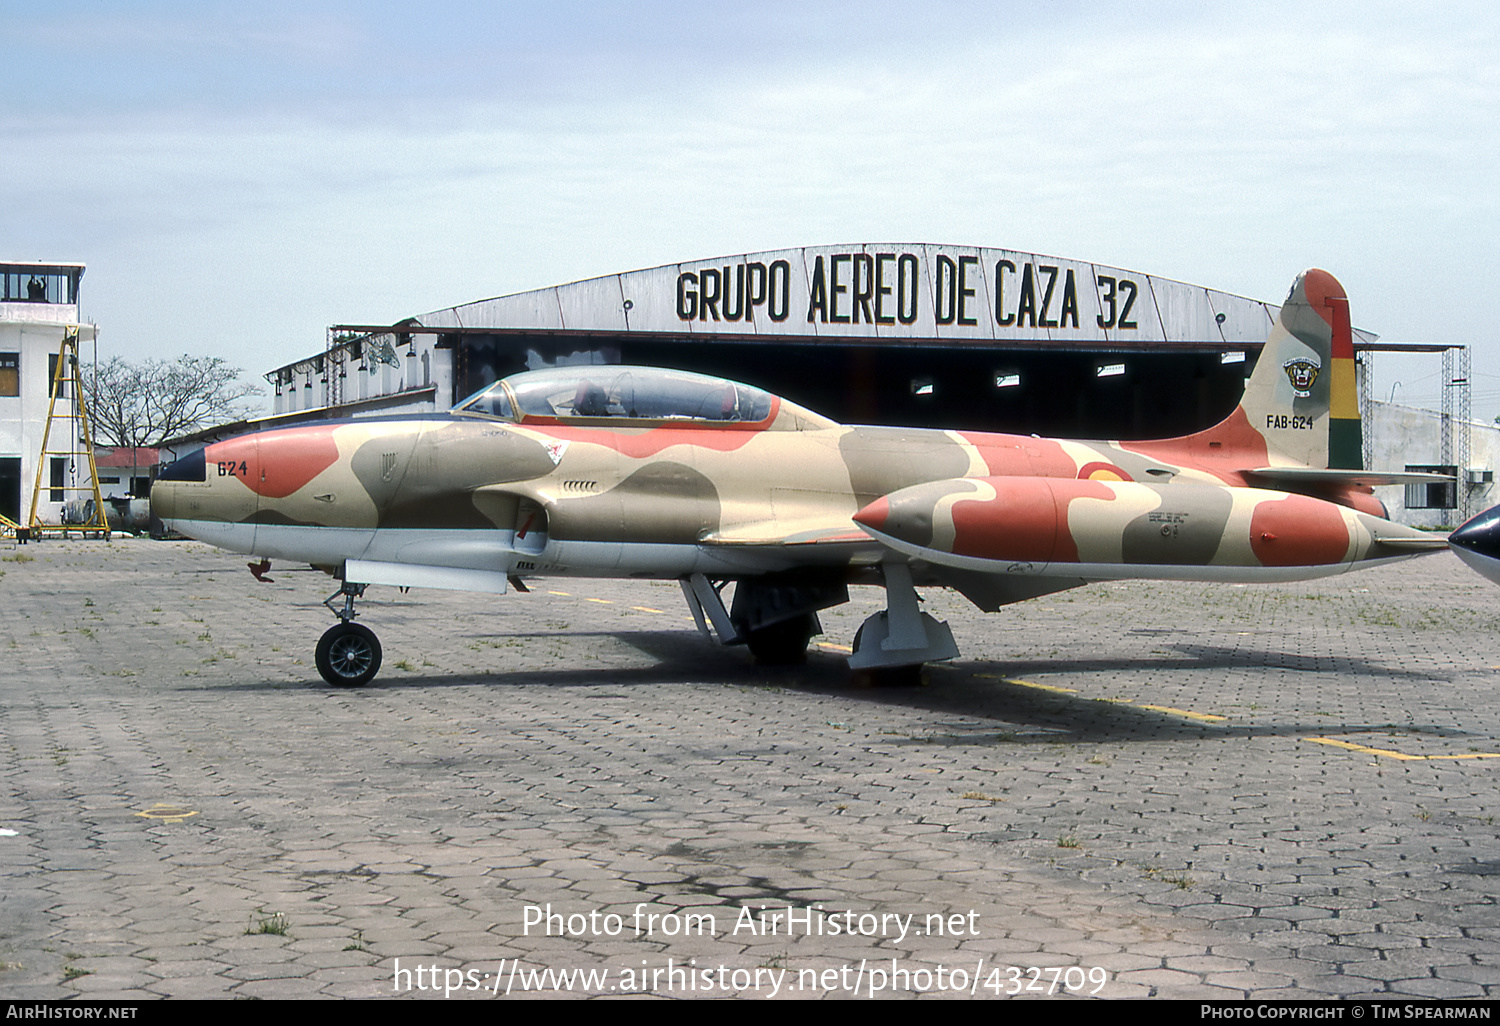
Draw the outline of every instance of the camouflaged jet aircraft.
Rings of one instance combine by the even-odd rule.
[[[354,604],[369,584],[501,592],[530,576],[677,578],[701,630],[727,644],[743,642],[764,663],[798,662],[819,627],[818,611],[847,601],[849,584],[883,585],[888,607],[865,621],[854,640],[849,666],[899,678],[958,653],[950,628],[918,608],[918,585],[955,588],[984,610],[1098,581],[1140,578],[1237,582],[1287,581],[1318,577],[1438,550],[1445,541],[1389,521],[1371,487],[1431,477],[1363,472],[1352,340],[1346,295],[1332,275],[1313,269],[1296,279],[1237,408],[1222,423],[1194,435],[1158,441],[1090,442],[954,430],[845,426],[749,385],[677,371],[612,365],[554,368],[509,376],[443,414],[324,422],[245,435],[209,446],[165,469],[151,494],[154,511],[170,528],[220,547],[261,557],[312,563],[343,581],[326,603],[339,619],[317,645],[317,669],[333,685],[362,685],[378,671],[382,650],[373,632],[354,622]]]

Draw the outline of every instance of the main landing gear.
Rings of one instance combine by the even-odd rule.
[[[720,593],[729,581],[712,582],[702,573],[681,577],[682,590],[701,633],[725,645],[745,644],[759,666],[786,666],[804,663],[810,638],[823,633],[816,611],[849,601],[847,587],[839,574],[770,575],[739,580],[736,585],[732,605],[727,610]]]
[[[364,593],[366,585],[344,582],[340,590],[329,597],[324,603],[341,621],[322,634],[315,651],[315,662],[320,675],[331,685],[343,687],[361,686],[373,679],[381,665],[382,649],[373,631],[353,621],[355,616],[354,601]],[[340,596],[343,600],[342,607],[335,605]]]
[[[921,683],[922,664],[955,658],[959,653],[951,631],[947,624],[920,610],[909,566],[893,562],[882,565],[882,575],[887,595],[887,609],[869,616],[857,633],[848,663],[859,679],[879,686],[914,686]]]
[[[840,573],[801,573],[742,579],[736,583],[732,607],[727,609],[720,593],[728,581],[713,582],[701,573],[681,578],[682,589],[701,632],[725,645],[746,644],[758,665],[794,665],[804,661],[810,638],[822,632],[816,612],[848,601],[848,588]],[[848,664],[858,684],[885,686],[912,686],[922,683],[923,664],[955,658],[959,653],[949,626],[921,610],[909,566],[901,561],[882,564],[880,578],[886,590],[887,608],[870,616],[858,630]]]
[[[745,631],[745,642],[757,665],[768,666],[787,666],[798,665],[806,661],[807,648],[812,637],[822,633],[821,625],[815,613],[808,612],[799,614],[758,629]]]

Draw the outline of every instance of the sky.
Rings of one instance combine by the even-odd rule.
[[[721,2],[261,3],[0,0],[0,258],[86,263],[81,314],[99,325],[100,357],[222,356],[252,377],[322,349],[329,324],[384,323],[469,301],[660,264],[806,245],[902,241],[988,246],[1104,263],[1277,303],[1301,269],[1323,266],[1345,284],[1355,324],[1393,341],[1470,345],[1475,416],[1500,416],[1500,345],[1487,312],[1500,298],[1500,8],[1488,3],[941,2]],[[1444,386],[1439,358],[1376,356],[1376,395],[1435,408]]]

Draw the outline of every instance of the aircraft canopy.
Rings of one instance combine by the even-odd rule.
[[[460,411],[490,415],[522,423],[582,419],[693,421],[707,423],[762,423],[771,418],[776,399],[770,394],[754,387],[694,373],[655,368],[603,365],[546,368],[510,376],[473,395],[456,408]]]

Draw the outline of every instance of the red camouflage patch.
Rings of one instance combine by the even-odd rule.
[[[977,448],[992,477],[1028,477],[1073,478],[1077,471],[1076,464],[1060,443],[1053,439],[1004,434],[972,432],[959,432],[960,437]]]
[[[317,426],[281,430],[241,436],[206,447],[207,474],[212,480],[216,475],[238,477],[249,488],[262,497],[279,499],[292,495],[337,461],[339,454],[333,438],[334,426]],[[232,468],[226,473],[217,468],[221,465]]]
[[[1050,478],[1008,478],[984,479],[996,489],[997,497],[986,501],[960,500],[951,506],[955,530],[954,554],[999,561],[1079,562],[1078,548],[1068,529],[1067,513],[1070,502],[1083,497],[1113,500],[1114,492],[1097,482]]]
[[[655,456],[671,447],[680,445],[726,452],[738,450],[755,438],[762,428],[729,427],[715,428],[665,426],[636,431],[622,431],[599,427],[572,427],[549,425],[540,429],[548,435],[563,440],[608,445],[630,459],[643,459]]]
[[[1237,407],[1227,419],[1206,430],[1178,438],[1149,441],[1119,442],[1120,448],[1174,466],[1208,473],[1231,485],[1242,486],[1246,484],[1241,471],[1267,466],[1269,460],[1267,441],[1250,423],[1242,407]]]
[[[1343,562],[1349,550],[1349,531],[1339,508],[1325,501],[1303,496],[1291,495],[1284,499],[1261,502],[1252,511],[1250,527],[1250,543],[1256,558],[1265,566],[1319,566]]]

